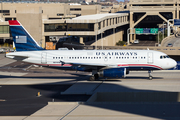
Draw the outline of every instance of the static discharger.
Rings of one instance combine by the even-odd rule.
[[[41,96],[41,93],[39,91],[36,96],[39,97]]]

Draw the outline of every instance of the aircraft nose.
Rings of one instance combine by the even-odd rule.
[[[177,62],[176,61],[172,59],[171,62],[171,64],[172,68],[176,66],[177,64]]]
[[[175,60],[171,59],[169,62],[169,69],[172,68],[176,67],[177,63]]]

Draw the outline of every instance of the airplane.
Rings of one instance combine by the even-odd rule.
[[[177,65],[176,61],[168,57],[168,55],[162,52],[151,50],[46,50],[39,46],[38,44],[28,32],[22,25],[19,21],[15,20],[10,20],[9,22],[10,30],[12,35],[16,50],[15,52],[6,53],[6,57],[9,58],[26,62],[47,67],[53,67],[61,69],[71,69],[79,71],[85,71],[92,72],[92,75],[88,79],[92,81],[96,80],[100,77],[104,77],[121,78],[126,77],[126,74],[129,74],[129,71],[142,71],[146,70],[149,74],[149,79],[152,80],[151,71],[156,70],[164,70],[172,68]]]

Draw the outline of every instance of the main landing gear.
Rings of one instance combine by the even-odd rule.
[[[151,70],[148,71],[149,75],[149,80],[152,80],[153,77],[151,73]]]
[[[90,81],[94,81],[98,79],[99,79],[99,75],[97,71],[98,70],[94,70],[93,69],[92,74],[89,79]]]
[[[99,79],[99,75],[97,73],[95,74],[90,76],[89,80],[91,81],[95,81],[95,80]]]

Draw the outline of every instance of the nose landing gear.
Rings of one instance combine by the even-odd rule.
[[[152,80],[153,77],[151,73],[151,70],[148,71],[149,75],[149,80]]]

